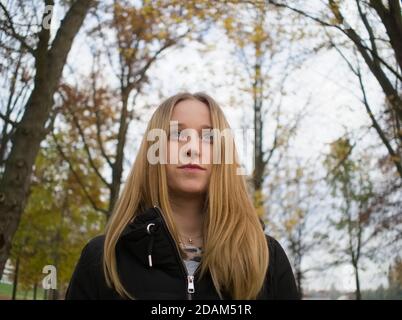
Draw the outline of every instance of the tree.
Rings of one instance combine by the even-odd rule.
[[[314,180],[314,172],[310,171],[311,165],[308,163],[302,165],[300,160],[296,160],[296,164],[293,163],[294,159],[283,159],[280,169],[270,174],[267,180],[267,188],[269,191],[269,196],[267,200],[267,227],[272,234],[281,239],[283,244],[286,248],[294,268],[296,281],[300,296],[303,298],[304,294],[305,281],[309,272],[314,271],[314,266],[306,267],[304,263],[307,256],[321,244],[314,236],[315,230],[319,228],[319,224],[315,221],[317,217],[317,208],[320,203],[319,199],[320,181]]]
[[[32,57],[35,67],[35,74],[30,95],[23,109],[21,119],[17,122],[11,121],[13,128],[7,142],[11,145],[9,151],[1,161],[0,198],[0,274],[2,273],[11,248],[12,239],[18,227],[20,217],[26,205],[28,197],[32,171],[41,143],[49,131],[50,127],[54,94],[57,89],[67,57],[75,37],[81,27],[85,17],[96,1],[73,1],[70,6],[52,42],[49,24],[51,20],[49,13],[55,2],[51,0],[44,0],[45,9],[40,20],[38,33],[20,34],[18,29],[14,24],[13,17],[6,6],[1,3],[0,7],[4,17],[1,21],[1,28],[13,41],[17,41]],[[21,1],[15,10],[19,12],[25,12]],[[4,114],[1,118],[10,125],[10,121]]]
[[[353,148],[348,138],[340,138],[331,144],[331,149],[325,160],[325,164],[329,170],[328,180],[333,192],[333,196],[339,195],[341,201],[339,205],[340,213],[338,217],[330,218],[330,224],[343,234],[344,241],[338,240],[335,248],[333,245],[330,252],[341,254],[335,263],[349,262],[352,266],[354,271],[356,288],[355,295],[357,300],[361,300],[360,280],[359,273],[361,266],[361,261],[364,254],[363,250],[365,246],[372,239],[373,235],[367,236],[370,222],[371,222],[371,211],[369,210],[369,201],[373,196],[373,186],[368,172],[364,170],[364,161],[352,161],[351,154]]]
[[[85,243],[91,238],[100,233],[105,223],[104,215],[94,210],[78,184],[68,164],[60,155],[50,136],[46,141],[48,145],[42,148],[36,160],[35,169],[32,181],[31,195],[14,238],[11,253],[11,260],[14,264],[19,266],[19,282],[21,289],[28,290],[42,284],[42,280],[45,275],[42,272],[44,265],[55,265],[57,272],[57,282],[58,290],[50,292],[49,298],[55,299],[59,298],[59,293],[64,291],[69,281],[77,260]],[[100,182],[96,175],[76,167],[75,174],[92,182],[92,198],[99,203],[102,203],[100,190],[97,186]],[[82,157],[82,150],[76,149],[74,154],[78,158]]]
[[[388,275],[388,290],[390,297],[386,297],[389,299],[400,299],[402,296],[402,259],[398,256],[391,265],[390,264]]]
[[[400,1],[396,0],[390,0],[385,5],[383,1],[373,0],[366,1],[358,0],[353,1],[335,0],[330,0],[320,4],[316,3],[317,10],[309,10],[310,6],[306,6],[306,1],[300,1],[305,4],[297,6],[294,1],[286,1],[268,0],[267,2],[278,8],[285,8],[314,22],[323,27],[325,31],[329,29],[337,31],[337,33],[326,33],[331,47],[335,48],[345,60],[353,73],[357,76],[362,92],[362,101],[375,129],[388,152],[389,156],[399,175],[402,179],[402,132],[401,128],[402,118],[402,100],[400,91],[402,78],[401,70],[402,66],[402,47],[401,43],[402,21]],[[379,85],[385,96],[386,102],[381,113],[377,115],[372,111],[365,89],[360,66],[355,66],[343,49],[352,47],[357,53]],[[349,12],[353,12],[358,21],[352,23],[352,19],[348,20],[345,15]],[[381,125],[380,120],[384,115],[388,121]]]
[[[286,94],[286,81],[288,76],[301,61],[295,57],[300,53],[290,49],[296,38],[300,37],[300,30],[289,29],[284,27],[286,20],[278,10],[269,10],[266,4],[262,1],[233,1],[228,8],[228,13],[222,23],[228,37],[234,45],[234,53],[240,63],[240,78],[243,85],[241,89],[249,98],[246,113],[251,109],[253,114],[254,148],[253,158],[254,166],[251,181],[255,207],[262,218],[266,212],[264,208],[266,199],[264,188],[264,182],[270,169],[276,166],[284,154],[290,140],[295,134],[302,117],[302,112],[292,119],[286,118],[282,109],[282,99]]]

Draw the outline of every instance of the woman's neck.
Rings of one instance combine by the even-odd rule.
[[[180,233],[183,235],[192,236],[196,236],[202,234],[202,227],[204,216],[204,196],[196,196],[192,197],[184,196],[183,197],[170,195],[170,204],[173,212],[173,216]]]

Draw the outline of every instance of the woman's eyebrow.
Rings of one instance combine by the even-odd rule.
[[[200,126],[201,129],[205,128],[209,129],[213,129],[214,128],[210,125],[207,125],[205,124]],[[183,127],[187,128],[187,126],[183,123],[178,123],[178,127]]]

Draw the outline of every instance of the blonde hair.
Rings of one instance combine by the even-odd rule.
[[[203,228],[204,241],[200,272],[201,277],[209,270],[215,287],[221,299],[223,291],[233,299],[256,299],[264,284],[269,261],[268,247],[266,238],[256,211],[247,190],[246,182],[243,176],[237,174],[238,162],[237,153],[235,149],[234,163],[228,164],[221,163],[212,165],[210,180],[206,197],[206,209]],[[178,245],[178,234],[172,216],[169,200],[165,166],[160,164],[152,165],[147,160],[147,151],[152,142],[146,140],[147,132],[158,127],[168,132],[173,108],[181,101],[194,99],[202,102],[209,107],[212,127],[221,130],[230,128],[228,123],[220,107],[211,97],[204,93],[179,93],[165,100],[155,111],[149,123],[135,160],[122,193],[117,202],[106,229],[103,260],[105,277],[108,285],[116,290],[123,297],[134,299],[125,289],[119,278],[116,262],[116,244],[125,226],[143,209],[157,204],[161,207],[169,230],[174,238],[177,249],[181,252],[182,248]],[[221,154],[225,154],[225,144],[221,143]]]

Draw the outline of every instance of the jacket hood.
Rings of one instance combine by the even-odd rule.
[[[177,267],[178,263],[183,268],[185,268],[177,246],[167,227],[166,223],[159,208],[156,206],[148,208],[144,211],[136,215],[133,221],[128,224],[123,230],[118,241],[117,246],[124,248],[124,250],[141,262],[145,266],[149,268],[158,267],[162,267],[166,272],[174,274],[180,271]],[[182,269],[182,272],[186,270]]]

